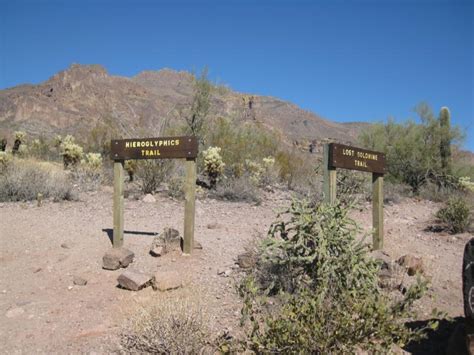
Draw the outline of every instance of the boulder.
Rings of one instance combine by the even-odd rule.
[[[85,279],[79,276],[74,276],[73,281],[74,285],[83,286],[85,286],[86,285],[88,281]]]
[[[256,259],[254,255],[251,254],[253,253],[248,252],[238,255],[237,259],[237,263],[241,269],[249,269],[254,267],[256,263]]]
[[[400,266],[404,267],[409,276],[412,276],[418,273],[424,274],[424,268],[423,261],[421,257],[417,257],[410,254],[406,254],[398,259],[397,262]]]
[[[103,257],[103,268],[107,270],[116,270],[120,268],[125,268],[133,261],[134,257],[134,253],[126,248],[114,248],[106,252],[106,253]]]
[[[137,291],[143,288],[148,286],[153,285],[153,281],[154,279],[153,275],[148,274],[137,270],[127,270],[119,276],[117,280],[119,284],[122,288],[134,291]]]
[[[164,228],[163,233],[157,236],[153,239],[152,244],[150,248],[150,254],[154,256],[162,256],[168,252],[168,251],[175,250],[179,249],[181,244],[181,239],[178,231],[172,228]]]
[[[176,271],[161,271],[156,273],[154,278],[153,285],[154,289],[164,292],[165,291],[173,290],[178,288],[183,287],[183,282],[182,277],[180,273]]]
[[[166,252],[166,247],[165,245],[161,245],[153,246],[152,244],[152,248],[150,250],[150,254],[155,257],[159,257],[163,256]]]

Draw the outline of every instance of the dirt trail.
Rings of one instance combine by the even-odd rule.
[[[103,255],[111,246],[108,235],[112,226],[112,194],[109,188],[96,193],[84,194],[78,202],[45,203],[40,208],[34,203],[0,203],[0,340],[2,353],[49,353],[106,352],[112,350],[121,325],[127,318],[127,313],[138,303],[145,303],[162,296],[149,288],[136,293],[117,288],[117,277],[124,270],[108,271],[101,269]],[[265,234],[277,211],[291,202],[286,193],[268,193],[261,206],[205,199],[196,201],[196,239],[204,247],[186,258],[175,251],[161,258],[153,258],[148,253],[154,233],[162,231],[164,227],[174,227],[182,233],[184,202],[157,195],[156,203],[127,199],[125,203],[125,246],[135,252],[135,260],[130,267],[153,273],[162,270],[178,270],[185,282],[184,290],[171,292],[187,292],[198,298],[209,321],[209,325],[213,335],[227,328],[235,329],[239,318],[240,302],[235,291],[233,277],[238,271],[233,269],[237,255],[243,252],[247,243],[259,233]],[[433,284],[428,297],[418,304],[421,318],[429,316],[434,306],[454,317],[462,315],[461,275],[461,263],[464,244],[470,237],[468,233],[456,236],[444,235],[423,231],[431,222],[438,204],[408,200],[385,208],[385,249],[393,259],[407,253],[422,256]],[[365,205],[353,214],[365,227],[370,228],[371,212],[369,205]],[[73,276],[81,276],[88,281],[86,286],[73,285]],[[222,270],[232,270],[229,278],[217,274]]]

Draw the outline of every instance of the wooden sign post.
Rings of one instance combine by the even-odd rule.
[[[383,153],[335,143],[331,143],[324,146],[324,191],[325,201],[330,204],[334,204],[336,199],[336,169],[339,168],[368,172],[372,173],[372,182],[373,194],[372,198],[373,218],[373,250],[383,249],[383,178],[385,170],[385,156]]]
[[[117,248],[123,246],[124,236],[124,161],[132,159],[186,159],[185,209],[184,222],[184,233],[183,254],[191,254],[194,243],[195,194],[196,170],[196,159],[198,152],[198,142],[196,137],[192,136],[184,136],[182,137],[166,137],[111,140],[111,157],[114,161],[114,188],[113,211],[113,246]]]

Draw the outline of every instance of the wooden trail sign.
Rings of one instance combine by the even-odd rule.
[[[112,140],[111,143],[111,159],[116,160],[143,159],[155,159],[196,158],[198,153],[198,142],[196,137],[190,136],[183,137],[168,137],[132,139]]]
[[[383,178],[385,171],[385,156],[383,153],[335,143],[331,143],[324,146],[324,195],[327,203],[333,204],[336,199],[336,187],[337,183],[336,174],[336,169],[339,168],[368,172],[372,173],[372,184],[373,194],[372,198],[373,220],[373,250],[383,249]]]
[[[191,136],[176,137],[140,138],[133,139],[111,140],[111,159],[114,160],[114,188],[113,211],[113,247],[120,247],[123,245],[124,223],[124,161],[134,159],[186,159],[186,182],[184,187],[185,196],[184,233],[183,254],[191,254],[194,246],[195,191],[196,175],[196,159],[198,152],[198,142],[197,137]]]

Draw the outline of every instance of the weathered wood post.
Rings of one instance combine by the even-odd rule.
[[[191,254],[194,247],[194,232],[195,210],[195,202],[196,180],[196,160],[193,158],[186,158],[186,172],[185,195],[184,229],[184,233],[183,254]]]
[[[383,227],[384,222],[383,219],[383,174],[373,173],[372,176],[372,185],[373,193],[372,198],[373,232],[373,249],[375,250],[382,249],[383,247],[384,228]]]
[[[113,247],[122,247],[124,240],[124,161],[131,159],[186,159],[185,209],[183,254],[191,254],[194,246],[195,193],[196,173],[196,158],[198,154],[198,139],[194,136],[183,136],[177,137],[138,138],[111,140],[111,157],[114,162],[114,188],[113,211]]]
[[[323,168],[324,166],[323,189],[325,202],[329,204],[334,204],[336,200],[336,189],[337,183],[336,168],[329,165],[330,159],[330,148],[329,144],[325,144],[323,150]]]
[[[123,245],[124,225],[124,160],[114,160],[114,187],[113,210],[113,247],[118,248]]]

